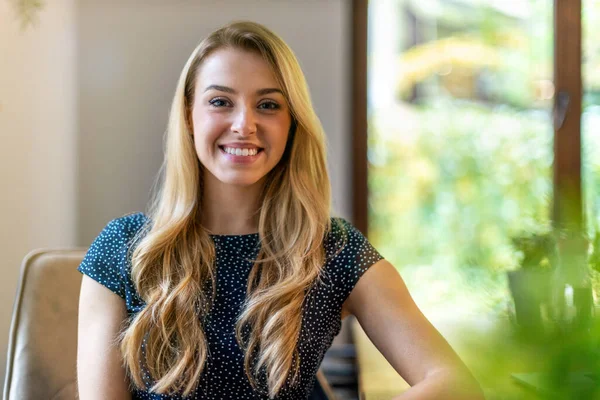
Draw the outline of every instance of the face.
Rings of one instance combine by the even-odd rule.
[[[277,164],[281,159],[285,149],[291,124],[291,115],[288,105],[269,65],[258,54],[236,49],[220,49],[208,56],[198,70],[192,116],[194,141],[197,155],[205,170],[204,175],[205,182],[217,181],[224,184],[240,186],[248,186],[261,183],[263,179]]]

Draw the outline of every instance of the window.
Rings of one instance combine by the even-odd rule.
[[[552,3],[544,0],[521,1],[429,0],[371,0],[369,5],[368,58],[368,207],[369,237],[378,249],[400,270],[419,306],[434,320],[437,316],[505,313],[510,300],[505,271],[514,268],[517,259],[510,240],[518,234],[549,229],[552,203],[553,123],[553,24]]]

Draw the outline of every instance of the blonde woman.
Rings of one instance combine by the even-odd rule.
[[[398,399],[482,398],[476,383],[450,347],[417,309],[398,273],[348,221],[330,215],[330,184],[326,167],[325,136],[310,99],[305,79],[293,52],[277,35],[257,23],[237,22],[215,31],[194,50],[180,75],[170,113],[161,183],[148,212],[128,215],[112,220],[93,242],[78,270],[84,274],[80,296],[78,356],[78,384],[80,399],[306,399],[310,395],[322,357],[339,331],[343,317],[354,314],[375,344],[412,387]]]

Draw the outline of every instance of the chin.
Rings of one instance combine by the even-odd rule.
[[[253,177],[247,176],[249,177],[240,176],[234,177],[231,176],[227,177],[223,177],[223,179],[219,179],[222,183],[235,186],[246,187],[252,186],[256,184],[260,181],[262,177]]]

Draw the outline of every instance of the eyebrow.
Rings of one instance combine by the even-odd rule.
[[[217,85],[210,85],[203,91],[205,92],[212,89],[233,94],[237,94],[237,92],[233,89],[225,86]],[[264,95],[272,93],[279,93],[283,96],[283,92],[280,89],[276,88],[264,88],[256,91],[256,94],[260,96],[260,95]]]

